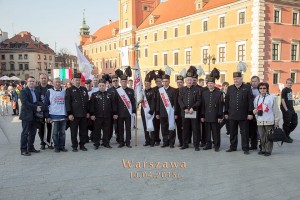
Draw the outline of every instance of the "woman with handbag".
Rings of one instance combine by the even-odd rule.
[[[273,129],[279,127],[280,115],[279,108],[276,97],[274,95],[270,94],[269,93],[269,84],[267,83],[259,83],[258,87],[259,91],[259,95],[255,98],[254,103],[254,108],[253,112],[256,116],[258,129],[261,139],[261,145],[262,149],[258,153],[259,155],[270,156],[272,152],[273,146],[273,142],[269,141],[268,139],[268,135],[271,129]]]

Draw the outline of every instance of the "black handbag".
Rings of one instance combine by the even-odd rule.
[[[283,130],[280,128],[274,128],[270,130],[268,135],[267,138],[269,141],[274,142],[281,142],[281,146],[287,139],[287,137]]]

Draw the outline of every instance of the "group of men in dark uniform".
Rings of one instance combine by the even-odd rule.
[[[154,70],[146,76],[144,81],[143,98],[141,105],[141,114],[145,136],[145,142],[144,146],[157,146],[174,148],[177,134],[180,149],[187,149],[192,142],[196,152],[199,151],[201,146],[205,150],[213,149],[218,153],[221,141],[220,136],[220,123],[225,119],[229,119],[230,123],[230,139],[231,145],[227,152],[235,151],[237,148],[237,136],[238,126],[240,126],[242,137],[242,148],[246,155],[249,153],[249,126],[248,120],[252,119],[253,99],[251,88],[242,82],[242,76],[240,72],[233,73],[235,84],[229,87],[225,99],[223,94],[219,89],[215,87],[215,82],[216,78],[212,74],[206,77],[206,87],[198,85],[198,76],[196,70],[188,70],[185,77],[180,75],[176,77],[177,88],[170,87],[170,76],[161,70]],[[131,149],[131,131],[133,130],[136,111],[137,107],[133,89],[127,87],[128,78],[125,74],[111,76],[109,80],[103,79],[90,81],[88,84],[92,82],[95,88],[81,86],[81,74],[75,74],[72,81],[73,85],[66,89],[65,103],[67,115],[70,125],[73,152],[80,150],[87,151],[85,144],[89,141],[88,132],[88,121],[92,122],[93,129],[91,138],[94,143],[95,149],[99,149],[101,137],[103,147],[111,148],[110,142],[114,131],[120,148],[126,146]],[[156,85],[153,89],[151,85],[153,79]],[[43,142],[44,133],[40,135]],[[110,82],[110,87],[106,87],[108,82]],[[79,131],[79,142],[77,140]],[[161,142],[160,131],[162,138],[162,145]],[[41,143],[43,149],[45,144]]]

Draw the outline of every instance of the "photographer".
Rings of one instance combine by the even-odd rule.
[[[269,131],[275,127],[275,128],[279,127],[280,116],[279,107],[275,96],[271,94],[269,94],[269,87],[268,83],[259,83],[258,87],[259,91],[259,95],[255,98],[254,103],[254,108],[253,113],[255,114],[257,121],[258,131],[260,135],[261,139],[261,144],[262,150],[258,152],[259,155],[270,156],[272,151],[273,146],[273,142],[269,141],[267,138]]]

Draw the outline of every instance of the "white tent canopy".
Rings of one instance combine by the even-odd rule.
[[[10,80],[10,77],[6,76],[2,76],[0,79],[1,80]]]
[[[21,80],[21,79],[15,76],[13,76],[8,79],[10,80]]]

